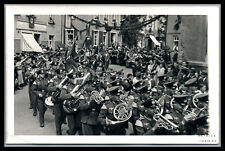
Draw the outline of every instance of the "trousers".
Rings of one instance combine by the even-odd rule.
[[[79,135],[82,135],[82,132],[80,120],[77,120],[77,115],[75,114],[69,114],[67,115],[68,125],[68,129],[69,127],[68,134],[71,135],[75,135],[78,131]]]
[[[82,123],[82,131],[83,135],[100,135],[100,130],[101,132],[100,128],[100,125],[91,125],[84,123]]]
[[[30,102],[30,107],[31,105],[33,109],[33,113],[37,113],[37,103],[38,105],[37,100],[37,96],[36,95],[30,87],[29,85],[28,89]]]
[[[62,135],[62,132],[61,127],[66,117],[66,115],[64,111],[61,103],[58,103],[54,104],[54,109],[53,107],[55,118],[56,133],[58,135]]]
[[[37,103],[37,107],[39,114],[39,120],[40,124],[44,124],[44,115],[47,109],[47,108],[44,104],[44,100],[39,98],[37,100],[38,105]]]

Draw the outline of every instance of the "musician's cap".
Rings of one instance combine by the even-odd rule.
[[[182,102],[190,95],[183,94],[179,94],[177,95],[173,95],[173,96],[176,101]]]
[[[109,88],[108,87],[106,91],[111,92],[119,89],[120,86],[113,86]]]
[[[197,78],[194,78],[190,79],[183,84],[186,86],[191,86],[195,84],[197,80]]]

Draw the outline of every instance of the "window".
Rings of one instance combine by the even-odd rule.
[[[179,41],[179,37],[178,36],[174,36],[174,42],[177,41]]]
[[[112,15],[112,22],[116,22],[116,15]]]
[[[94,31],[94,46],[97,46],[98,42],[98,31]]]
[[[107,44],[107,32],[104,32],[103,35],[103,42],[106,47]]]
[[[109,15],[104,15],[104,20],[108,20],[109,19]]]
[[[74,37],[74,30],[68,29],[67,29],[65,33],[66,33],[66,37],[65,41],[66,39],[66,44],[72,46],[73,45]]]
[[[174,47],[173,51],[174,49],[178,50],[179,41],[179,37],[178,36],[174,36]]]
[[[111,43],[117,44],[116,43],[116,33],[111,33]]]
[[[49,48],[53,48],[54,35],[49,35]]]

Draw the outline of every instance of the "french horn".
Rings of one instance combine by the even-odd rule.
[[[113,111],[114,118],[115,117],[118,121],[122,121],[124,122],[128,120],[129,120],[132,115],[132,107],[130,106],[126,103],[121,103],[117,105],[116,106]]]

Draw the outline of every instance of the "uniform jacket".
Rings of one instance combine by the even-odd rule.
[[[43,78],[44,79],[36,79],[33,84],[34,86],[34,92],[38,97],[40,99],[44,100],[46,96],[47,92],[48,82],[48,80]],[[40,93],[42,96],[39,96]]]
[[[98,117],[98,119],[101,125],[110,127],[112,129],[123,128],[127,128],[128,126],[128,121],[112,125],[108,126],[110,125],[106,125],[106,117],[111,120],[113,121],[117,121],[118,120],[114,117],[113,112],[113,111],[117,104],[118,104],[122,102],[116,102],[109,101],[105,102],[102,106]],[[119,100],[119,99],[120,98],[116,99]]]

